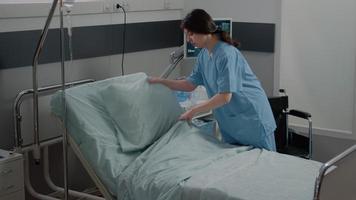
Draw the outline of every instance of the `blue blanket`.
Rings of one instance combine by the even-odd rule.
[[[314,183],[321,163],[268,151],[244,146],[238,147],[221,143],[213,138],[202,133],[197,129],[184,122],[178,122],[174,127],[158,141],[133,161],[118,178],[118,199],[128,199],[163,200],[167,199],[176,200],[180,199],[189,200],[201,199],[212,200],[218,199],[255,200],[313,200]]]
[[[220,199],[259,200],[312,200],[314,187],[314,182],[321,164],[317,162],[245,146],[238,147],[223,143],[182,121],[174,123],[168,127],[168,131],[158,135],[153,129],[143,129],[145,124],[154,124],[159,123],[151,121],[155,115],[168,115],[165,113],[146,116],[140,132],[144,137],[135,137],[135,131],[123,132],[126,130],[117,115],[132,116],[123,119],[137,124],[137,118],[131,117],[145,113],[152,113],[158,109],[148,112],[147,109],[155,108],[148,105],[143,105],[140,99],[144,99],[146,93],[155,94],[163,93],[168,98],[157,98],[161,95],[153,95],[151,104],[166,105],[166,109],[160,109],[160,112],[170,112],[170,124],[179,110],[172,104],[161,102],[171,98],[171,91],[161,87],[145,86],[132,88],[133,84],[142,85],[146,77],[143,73],[129,76],[109,79],[72,88],[66,90],[67,120],[67,129],[74,140],[103,183],[118,199],[131,200],[202,199],[211,200]],[[51,101],[52,111],[55,115],[63,119],[64,114],[62,104],[61,93],[57,93]],[[139,142],[135,151],[125,153],[123,146],[132,146],[131,140],[123,139],[122,135],[129,137],[150,139],[143,145]],[[122,101],[130,101],[136,109],[126,109],[130,113],[112,112],[111,108],[119,108],[129,104],[125,102],[121,105]],[[123,95],[131,98],[121,98],[120,92],[106,92],[103,98],[102,92],[108,88],[124,90],[125,83],[130,89],[125,89]],[[131,101],[137,92],[143,97]],[[115,98],[110,98],[111,94],[116,95]],[[159,116],[160,123],[165,123]],[[154,134],[153,138],[146,134]],[[121,112],[125,109],[117,109]],[[144,108],[147,112],[141,112]]]

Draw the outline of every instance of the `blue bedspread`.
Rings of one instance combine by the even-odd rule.
[[[187,122],[178,122],[169,132],[132,162],[118,178],[118,199],[131,199],[162,200],[169,199],[176,200],[180,199],[189,200],[201,199],[212,200],[216,199],[257,200],[313,200],[314,182],[321,164],[317,162],[259,149],[252,149],[246,146],[236,147],[221,143],[213,138],[199,132],[199,130],[189,126]]]
[[[209,200],[217,199],[256,200],[312,200],[315,180],[321,163],[259,149],[253,149],[247,146],[238,147],[222,143],[214,138],[203,133],[196,128],[191,126],[186,122],[180,121],[176,123],[164,134],[146,149],[129,152],[123,152],[122,144],[128,140],[119,139],[123,130],[108,112],[105,101],[109,99],[110,92],[104,98],[100,97],[101,91],[119,82],[129,83],[125,79],[139,79],[146,78],[141,74],[126,77],[109,79],[88,84],[66,90],[67,120],[67,128],[70,134],[100,179],[112,194],[117,196],[119,200],[175,200],[181,199],[188,200],[204,199]],[[52,111],[55,115],[63,119],[63,113],[60,93],[56,93],[51,101]],[[150,109],[151,107],[144,106],[134,113],[139,115],[140,109]],[[158,98],[152,103],[162,104]],[[162,88],[154,87],[158,92],[162,92]],[[147,123],[152,119],[147,116]],[[121,95],[127,95],[130,90]],[[127,116],[131,113],[121,113]],[[114,107],[116,102],[112,102]]]

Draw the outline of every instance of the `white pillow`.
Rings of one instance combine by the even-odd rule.
[[[105,87],[100,93],[107,111],[114,121],[119,130],[118,139],[123,152],[127,152],[141,150],[151,144],[170,129],[173,125],[177,121],[183,110],[179,105],[172,91],[164,85],[158,84],[149,84],[147,81],[147,75],[143,73],[137,73],[120,77],[115,80],[112,85]]]

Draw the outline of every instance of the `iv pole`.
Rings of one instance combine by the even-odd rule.
[[[59,9],[60,13],[60,44],[61,42],[60,48],[61,54],[60,52],[61,58],[61,75],[62,93],[63,111],[64,109],[63,121],[64,125],[63,136],[63,158],[64,178],[64,199],[67,200],[69,199],[69,195],[68,176],[68,148],[67,127],[66,109],[65,92],[65,62],[65,58],[64,37],[63,16],[63,0],[58,0],[60,1],[60,5]]]
[[[49,28],[51,22],[57,5],[59,1],[60,25],[60,45],[61,67],[61,85],[63,98],[64,122],[66,128],[66,120],[65,115],[66,115],[65,98],[65,56],[64,39],[63,16],[63,0],[57,0],[53,0],[53,2],[43,30],[42,31],[35,53],[33,60],[32,74],[33,78],[33,113],[34,135],[34,158],[36,163],[39,164],[40,160],[39,127],[38,104],[38,89],[37,66],[39,61],[39,57],[46,39]],[[64,129],[63,134],[63,149],[64,181],[64,199],[68,200],[68,154],[67,149],[67,132],[65,127]]]

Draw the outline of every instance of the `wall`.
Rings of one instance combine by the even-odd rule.
[[[12,106],[15,96],[21,91],[27,89],[32,88],[32,70],[31,66],[14,67],[9,68],[2,66],[0,72],[0,128],[2,131],[0,135],[0,149],[11,149],[14,144],[13,134],[14,130],[12,114]],[[3,0],[0,4],[0,34],[11,32],[38,30],[42,29],[46,20],[44,16],[48,14],[50,4],[43,2],[34,4],[26,3],[8,5]],[[75,59],[71,65],[67,62],[66,69],[66,80],[70,81],[90,78],[98,80],[120,75],[121,73],[121,54],[81,59]],[[133,73],[142,71],[153,76],[158,76],[169,63],[169,55],[176,47],[164,48],[133,52],[125,54],[125,73]],[[95,26],[117,24],[123,24],[123,14],[119,12],[112,13],[108,12],[103,12],[104,6],[103,2],[99,1],[93,1],[89,3],[81,1],[74,6],[72,21],[72,27],[78,27]],[[179,20],[181,17],[181,10],[171,8],[163,10],[149,10],[142,12],[127,12],[127,23],[150,22],[156,22],[164,20]],[[59,131],[58,125],[54,120],[49,111],[49,97],[41,97],[39,102],[40,104],[40,124],[41,140],[62,134]],[[60,63],[57,62],[51,63],[40,64],[38,68],[38,78],[40,87],[60,83]],[[74,155],[70,152],[70,166],[69,177],[73,177],[80,174],[81,179],[70,179],[70,184],[71,188],[80,190],[93,185]],[[27,97],[23,103],[22,111],[23,117],[23,134],[24,144],[31,143],[33,134],[32,121],[32,103]],[[53,155],[61,155],[61,145],[56,145],[50,149],[52,165],[51,172],[56,183],[62,183],[62,177],[61,158]],[[36,177],[33,182],[35,188],[41,192],[49,192],[41,176],[41,167],[35,166],[31,161],[31,175]],[[51,28],[58,28],[58,18],[56,15],[52,22]],[[4,51],[16,53],[16,48],[12,47]],[[172,75],[174,77],[179,71]],[[75,30],[72,35],[76,35]],[[98,40],[98,38],[93,38],[93,40]],[[3,63],[0,58],[0,64]],[[122,41],[118,39],[116,42]],[[27,52],[32,55],[32,52]]]
[[[232,17],[233,21],[271,23],[276,23],[276,47],[278,47],[279,23],[279,1],[274,0],[261,3],[257,1],[232,1],[233,6],[223,7],[217,5],[231,5],[230,1],[219,3],[212,1],[204,1],[203,7],[215,17]],[[13,145],[12,138],[9,134],[13,132],[11,105],[16,94],[23,89],[31,88],[31,67],[25,67],[1,70],[1,83],[0,90],[2,93],[0,111],[1,109],[0,119],[4,122],[0,125],[3,132],[0,142],[0,148],[9,148]],[[24,3],[22,7],[11,5],[2,4],[0,7],[0,32],[5,32],[41,29],[45,21],[44,15],[48,12],[49,5],[47,0],[42,0],[35,4]],[[85,78],[90,78],[101,79],[120,74],[120,55],[116,56],[108,56],[75,60],[72,65],[67,71],[69,80],[75,80]],[[122,13],[104,13],[108,10],[113,9],[109,3],[111,1],[92,1],[88,2],[78,1],[73,10],[74,15],[72,23],[74,27],[102,25],[109,24],[118,24],[122,23]],[[128,72],[145,71],[153,75],[158,75],[168,62],[167,56],[172,48],[126,54],[125,63]],[[275,48],[275,53],[243,52],[257,75],[260,79],[267,93],[271,95],[274,89],[275,71],[278,70],[278,62],[275,58],[279,53],[279,49]],[[182,7],[183,4],[176,0],[172,1],[163,1],[163,3],[170,2],[170,6],[174,9],[157,11],[135,12],[128,12],[128,23],[179,19],[183,16],[180,11],[173,8]],[[48,63],[39,66],[39,80],[40,86],[59,83],[60,76],[58,75],[60,67],[58,63]],[[185,8],[183,15],[188,11],[202,4],[200,0],[184,2]],[[126,7],[128,11],[136,11],[143,7],[139,0],[135,1],[131,1]],[[23,129],[28,132],[25,135],[27,141],[31,141],[31,115],[28,115],[26,125]],[[183,69],[189,72],[192,65],[189,61],[184,63]],[[54,17],[51,28],[58,27],[58,18]],[[51,132],[50,127],[40,127],[45,132]],[[24,108],[30,112],[31,103],[27,101],[28,108]],[[144,64],[150,67],[144,68],[136,68]],[[14,77],[16,77],[16,83],[14,85]],[[48,118],[45,114],[43,120]],[[151,60],[151,56],[157,58]],[[161,1],[155,1],[156,4]],[[155,9],[147,7],[150,10]]]
[[[355,128],[355,112],[354,110],[356,101],[355,94],[356,39],[356,15],[354,11],[356,7],[356,2],[352,0],[343,0],[338,2],[330,0],[323,0],[311,1],[304,0],[300,1],[282,1],[282,21],[281,54],[280,87],[286,88],[290,98],[290,104],[292,108],[297,108],[311,112],[313,116],[313,124],[315,134],[347,139],[356,139]],[[303,126],[300,121],[291,121],[298,127]]]
[[[176,9],[168,10],[150,10],[143,12],[134,11],[144,4],[131,4],[127,5],[128,13],[128,23],[179,19],[192,9],[197,8],[204,8],[214,17],[231,17],[234,21],[245,22],[272,23],[276,24],[275,53],[243,52],[268,94],[276,94],[279,87],[286,88],[290,98],[291,107],[303,109],[312,112],[316,136],[314,146],[316,159],[324,162],[354,143],[355,106],[356,20],[355,12],[356,4],[353,0],[344,0],[336,2],[329,0],[306,1],[308,0],[293,1],[269,0],[264,1],[254,0],[223,0],[219,1],[205,0],[188,0],[184,2],[184,12]],[[13,143],[11,134],[13,130],[11,107],[15,96],[21,90],[31,88],[31,70],[30,66],[0,70],[0,127],[2,131],[0,135],[0,148],[7,149],[12,147]],[[0,32],[35,30],[42,28],[48,9],[48,4],[36,4],[26,9],[2,6],[7,1],[0,1]],[[116,55],[75,60],[71,67],[67,69],[69,81],[86,78],[102,79],[120,74],[121,55]],[[168,63],[168,55],[175,48],[166,48],[126,54],[125,67],[127,73],[144,71],[152,75],[159,75]],[[80,8],[84,8],[88,14],[83,13],[81,9],[74,10],[73,27],[122,23],[122,13],[109,14],[103,13],[103,9],[113,9],[109,3],[107,8],[101,1],[94,1],[89,4],[78,4]],[[60,82],[59,63],[47,63],[39,66],[39,81],[41,86]],[[27,143],[31,141],[32,134],[31,121],[31,102],[26,100],[24,110],[24,133]],[[44,138],[60,134],[53,128],[54,122],[48,122],[49,111],[41,111],[41,129],[45,135]],[[182,74],[189,74],[193,60],[182,62]],[[76,172],[81,168],[74,159],[71,173]],[[43,99],[41,107],[48,110],[48,102]],[[58,18],[54,17],[52,28],[58,27]],[[60,147],[53,147],[53,153],[61,152]],[[72,184],[77,187],[83,186],[80,181]],[[302,124],[298,121],[292,121],[298,127]],[[24,14],[18,18],[13,14]],[[36,0],[43,3],[48,0]],[[84,182],[89,179],[83,178]]]
[[[12,135],[13,131],[12,114],[12,104],[17,93],[25,89],[32,88],[32,69],[29,65],[24,67],[12,68],[0,70],[0,87],[1,97],[0,116],[1,122],[0,127],[2,131],[0,142],[0,148],[7,149],[13,146]],[[77,80],[87,78],[92,78],[98,80],[122,74],[121,73],[121,55],[114,55],[74,60],[70,67],[67,62],[67,81]],[[166,48],[136,52],[129,53],[125,55],[125,69],[126,73],[132,73],[140,71],[144,71],[150,75],[159,75],[168,64],[169,53],[175,48]],[[45,21],[45,17],[23,17],[19,18],[2,16],[0,19],[0,33],[34,30],[41,29]],[[121,13],[103,13],[101,14],[86,14],[74,15],[72,18],[72,27],[92,26],[109,24],[121,24],[123,20]],[[165,20],[176,20],[180,19],[181,15],[179,10],[163,10],[161,11],[153,11],[128,13],[127,18],[127,23],[145,22]],[[43,86],[60,83],[60,63],[47,63],[39,65],[38,74],[39,86]],[[24,135],[25,143],[30,142],[32,135],[31,120],[32,114],[28,114],[24,118]],[[59,134],[51,130],[51,125],[39,128],[44,131],[44,138]],[[24,110],[31,113],[31,103],[24,101]],[[46,111],[47,107],[42,108],[44,113],[41,116],[41,120],[47,120],[48,118]],[[52,28],[58,27],[58,18],[54,17]],[[9,47],[8,51],[16,53],[16,49]],[[94,12],[94,9],[88,9],[89,11]],[[121,44],[121,40],[115,41]],[[73,35],[77,34],[74,30]],[[98,40],[96,37],[92,40]],[[129,49],[130,45],[125,47]],[[29,11],[28,15],[32,15]],[[32,52],[27,52],[32,55]],[[1,4],[0,8],[3,8]],[[1,67],[6,68],[6,66]]]
[[[275,86],[278,86],[279,66],[279,46],[280,26],[281,0],[269,0],[265,1],[253,0],[246,1],[242,0],[223,0],[219,1],[207,0],[195,0],[193,1],[187,0],[184,2],[185,14],[196,8],[201,8],[206,10],[213,18],[226,17],[230,17],[233,21],[238,22],[267,23],[272,23],[276,25],[275,48],[275,53],[268,53],[245,51],[242,52],[248,61],[251,67],[260,80],[264,89],[269,96],[277,94]],[[194,61],[191,60],[183,63],[182,73],[186,75],[189,73],[193,65]]]

